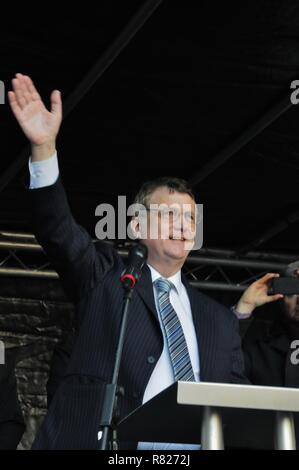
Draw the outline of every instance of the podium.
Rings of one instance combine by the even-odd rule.
[[[203,450],[221,450],[225,448],[240,449],[259,449],[296,450],[296,444],[299,440],[299,389],[201,382],[176,382],[146,403],[139,407],[118,423],[118,439],[127,442],[164,442],[201,444]]]

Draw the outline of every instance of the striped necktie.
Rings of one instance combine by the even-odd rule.
[[[173,369],[175,381],[181,380],[182,381],[195,381],[193,370],[184,334],[179,318],[172,305],[169,298],[171,288],[173,287],[172,283],[167,280],[159,277],[154,283],[158,296],[159,311],[163,326]]]

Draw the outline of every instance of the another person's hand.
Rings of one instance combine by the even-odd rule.
[[[255,308],[263,305],[267,303],[273,302],[283,298],[284,297],[282,294],[268,295],[268,288],[270,287],[270,283],[272,279],[280,275],[276,273],[268,273],[258,280],[254,282],[248,287],[239,300],[235,308],[239,313],[246,315],[251,314]]]
[[[24,133],[31,143],[33,160],[42,160],[50,157],[55,152],[56,139],[62,120],[62,104],[60,92],[56,90],[51,93],[51,112],[46,108],[30,77],[20,74],[16,74],[16,78],[12,79],[12,84],[13,90],[8,93],[9,102],[13,113]]]

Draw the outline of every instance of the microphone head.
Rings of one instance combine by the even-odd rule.
[[[143,243],[139,242],[130,249],[128,259],[128,266],[133,266],[137,268],[138,269],[142,270],[143,265],[146,260],[148,255],[148,251],[147,247]]]
[[[147,258],[148,253],[148,249],[143,243],[139,242],[139,243],[135,245],[130,249],[129,253],[127,266],[123,274],[120,279],[124,287],[132,289],[135,285],[139,278],[140,278],[143,266]]]

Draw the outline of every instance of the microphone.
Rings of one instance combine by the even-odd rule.
[[[144,244],[139,242],[139,243],[135,245],[130,249],[129,253],[128,262],[127,266],[120,279],[121,283],[122,283],[124,288],[129,289],[133,289],[136,283],[139,279],[141,275],[142,268],[147,258],[148,252],[147,248]]]

